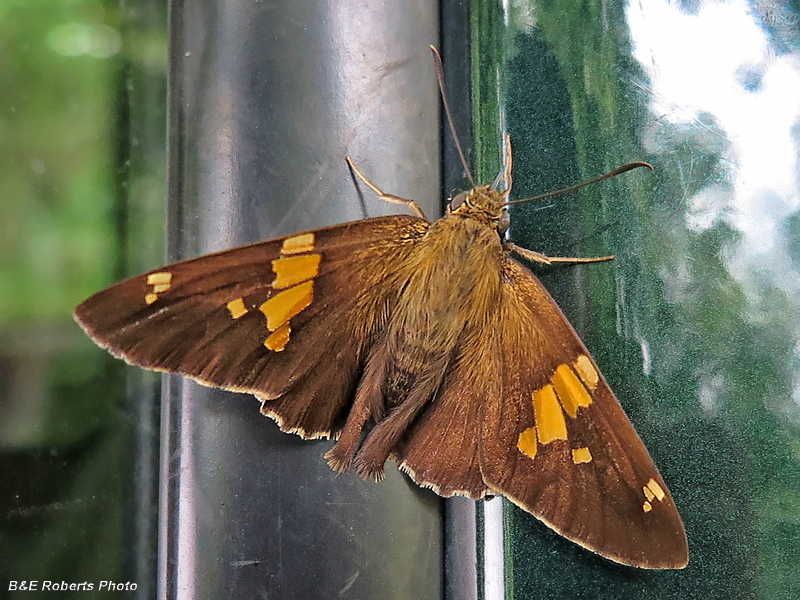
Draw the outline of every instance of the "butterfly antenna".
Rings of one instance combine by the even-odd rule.
[[[431,44],[430,48],[433,54],[436,73],[444,110],[453,139],[464,170],[470,182],[472,187],[475,187],[475,183],[459,141],[445,91],[443,67],[441,57],[438,50]]]
[[[605,174],[591,180],[565,188],[529,198],[522,199],[506,202],[505,206],[527,202],[536,201],[563,194],[571,192],[616,176],[636,168],[645,167],[654,170],[651,164],[644,162],[632,162],[617,168]]]

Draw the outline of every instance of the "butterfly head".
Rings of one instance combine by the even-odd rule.
[[[508,229],[510,220],[506,204],[506,194],[493,189],[493,186],[483,185],[474,187],[470,190],[461,192],[452,197],[447,207],[447,214],[476,220],[496,228],[498,234],[502,237]]]

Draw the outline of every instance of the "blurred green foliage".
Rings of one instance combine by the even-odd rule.
[[[94,0],[0,0],[0,279],[0,489],[0,576],[5,579],[46,579],[70,582],[112,580],[137,572],[136,562],[151,559],[131,557],[134,496],[130,490],[135,463],[128,454],[142,436],[136,409],[127,405],[126,390],[154,397],[154,378],[135,378],[126,382],[121,364],[93,345],[72,320],[72,310],[80,300],[141,265],[158,263],[163,255],[166,48],[166,7],[164,2],[139,2],[134,5]],[[131,194],[137,195],[137,203],[127,202]]]
[[[113,244],[113,230],[109,216],[113,203],[115,77],[120,64],[116,53],[100,57],[92,55],[92,37],[111,36],[110,46],[121,43],[118,30],[105,23],[116,19],[99,2],[17,1],[0,2],[0,35],[4,47],[0,55],[0,153],[4,157],[0,164],[0,324],[63,319],[81,293],[105,281],[103,262]]]

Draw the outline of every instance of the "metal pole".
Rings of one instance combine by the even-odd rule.
[[[428,46],[438,40],[438,8],[435,2],[419,0],[387,4],[346,1],[290,0],[269,3],[208,0],[173,0],[170,10],[169,191],[168,238],[169,259],[179,259],[296,231],[400,210],[366,194],[361,204],[344,159],[348,154],[385,191],[417,200],[431,219],[438,214],[440,201],[438,97]],[[258,403],[250,397],[203,388],[178,377],[169,377],[164,390],[162,437],[159,597],[163,599],[206,598],[440,598],[442,593],[442,500],[416,487],[388,465],[386,482],[366,483],[352,475],[334,476],[321,457],[330,442],[307,442],[279,432],[276,425],[258,414]]]

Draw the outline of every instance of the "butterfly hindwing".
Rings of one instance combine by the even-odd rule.
[[[489,383],[489,378],[475,379],[486,363],[473,356],[463,356],[461,360],[446,374],[441,389],[429,406],[412,425],[406,437],[406,441],[399,446],[395,457],[400,469],[408,473],[417,484],[434,489],[441,496],[464,495],[474,499],[484,497],[490,490],[482,478],[479,461],[479,445],[482,431],[481,412],[482,383]]]
[[[494,331],[494,345],[499,358],[498,391],[483,399],[483,429],[480,444],[480,465],[485,484],[534,515],[562,535],[595,552],[625,564],[653,568],[680,568],[688,561],[685,533],[674,503],[648,453],[584,345],[541,283],[524,267],[509,257],[505,262],[503,291]]]
[[[181,262],[130,279],[97,293],[76,308],[75,318],[98,344],[135,366],[181,373],[208,385],[254,394],[263,401],[262,412],[276,419],[284,430],[308,437],[327,437],[336,431],[346,414],[359,373],[361,356],[374,329],[381,324],[362,311],[359,302],[367,293],[380,288],[412,243],[426,231],[428,223],[412,216],[391,216],[354,222],[216,253]]]

